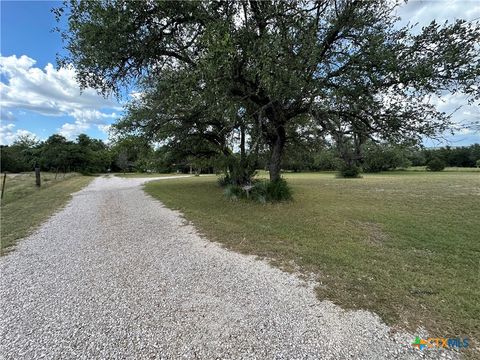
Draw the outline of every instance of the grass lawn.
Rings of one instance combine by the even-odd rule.
[[[345,308],[357,308],[373,310],[389,324],[415,331],[419,325],[427,328],[433,337],[467,337],[480,340],[480,173],[473,171],[431,173],[403,171],[374,175],[366,175],[360,179],[337,179],[334,174],[285,174],[286,178],[293,188],[295,200],[286,203],[262,205],[247,201],[232,202],[224,198],[213,177],[196,177],[146,184],[146,191],[163,202],[168,207],[181,210],[204,234],[234,250],[271,259],[273,263],[287,270],[296,268],[317,274],[319,283],[317,290],[320,299],[329,299]]]
[[[171,173],[169,174],[163,173],[115,173],[113,174],[118,177],[129,178],[145,178],[158,177],[179,176],[189,176],[189,174],[183,174]]]
[[[0,251],[3,255],[6,249],[14,245],[17,240],[26,236],[36,227],[44,221],[71,198],[71,194],[79,190],[88,184],[93,178],[72,173],[64,175],[60,173],[55,180],[55,174],[42,172],[41,176],[42,184],[40,188],[35,187],[35,177],[33,171],[32,173],[10,174],[7,175],[4,197],[1,203],[1,244]],[[3,182],[3,173],[1,179]]]
[[[464,167],[447,167],[442,171],[445,172],[480,172],[480,168]],[[407,170],[412,171],[426,171],[426,166],[414,166],[416,167],[411,167]]]

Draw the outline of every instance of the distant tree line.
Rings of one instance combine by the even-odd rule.
[[[60,172],[103,173],[108,171],[119,172],[158,172],[162,173],[181,172],[210,173],[223,171],[230,164],[225,164],[225,158],[221,156],[200,156],[186,152],[183,146],[179,147],[170,144],[155,147],[144,137],[130,135],[119,138],[108,144],[100,140],[91,138],[84,134],[79,135],[73,142],[60,135],[56,134],[41,142],[30,136],[21,136],[8,146],[1,146],[1,172],[16,172],[32,171],[37,163],[43,171]],[[353,147],[341,148],[335,143],[324,139],[313,143],[298,141],[290,143],[282,163],[282,170],[295,172],[308,171],[342,171],[351,157],[355,159],[355,164],[362,172],[377,172],[405,168],[412,166],[426,166],[433,161],[440,165],[452,167],[471,167],[480,166],[480,144],[461,147],[422,148],[412,145],[401,145],[368,141],[357,150]],[[260,151],[256,164],[258,169],[268,169],[269,159],[269,151]],[[241,151],[235,151],[229,157],[235,162],[241,161]]]
[[[433,160],[438,160],[442,163],[444,167],[476,167],[480,166],[480,144],[474,144],[469,146],[455,147],[450,146],[435,148],[423,148],[416,146],[400,145],[384,143],[378,144],[371,141],[363,145],[355,162],[361,171],[371,173],[406,168],[413,166],[426,166]],[[290,171],[317,171],[340,170],[345,166],[345,162],[344,157],[338,147],[331,145],[325,145],[321,151],[314,148],[292,147],[289,151],[283,162],[282,169]],[[354,152],[354,149],[349,149],[350,152]]]
[[[115,140],[108,144],[98,139],[94,139],[85,134],[80,134],[73,142],[61,135],[55,134],[44,141],[40,141],[31,136],[20,136],[10,145],[0,145],[1,160],[0,164],[1,172],[23,172],[32,171],[37,164],[42,171],[59,172],[78,172],[86,174],[113,172],[158,172],[162,173],[179,172],[213,172],[215,161],[189,156],[170,147],[155,147],[144,138],[136,136],[126,136]]]
[[[39,141],[35,138],[31,136],[22,136],[16,139],[11,146],[1,146],[1,171],[15,172],[32,171],[37,164],[42,170],[56,172],[65,172],[76,171],[86,173],[93,173],[104,172],[110,167],[112,158],[111,149],[102,141],[97,139],[93,139],[84,134],[79,135],[75,141],[70,141],[58,134],[54,134],[44,141]]]

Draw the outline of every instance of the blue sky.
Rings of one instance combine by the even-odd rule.
[[[112,99],[104,99],[94,91],[88,90],[81,94],[75,81],[73,69],[56,70],[56,55],[63,52],[60,35],[52,30],[57,25],[54,16],[50,10],[62,3],[49,1],[5,1],[1,0],[1,69],[0,73],[1,87],[1,133],[0,144],[10,143],[17,135],[32,133],[42,140],[54,133],[61,133],[71,139],[83,132],[95,138],[107,139],[108,125],[121,115],[121,107]]]
[[[107,139],[108,126],[121,115],[121,106],[113,99],[105,99],[89,88],[81,94],[74,78],[74,69],[56,69],[56,53],[62,53],[62,43],[59,34],[51,31],[57,24],[50,10],[61,3],[51,1],[0,1],[1,9],[1,36],[0,79],[1,83],[0,144],[9,144],[18,136],[24,134],[33,134],[42,140],[54,133],[60,133],[73,140],[79,133],[85,133],[96,138]],[[402,17],[402,22],[417,22],[421,25],[436,19],[440,21],[462,18],[469,20],[480,18],[480,1],[439,0],[441,1],[412,1],[398,10],[398,15]],[[457,123],[480,119],[480,106],[466,106],[466,100],[462,95],[444,97],[438,104],[441,111],[450,112],[460,105],[464,106],[453,116]],[[454,136],[447,136],[449,144],[455,146],[480,143],[480,132],[462,129]],[[443,145],[426,139],[426,145]]]

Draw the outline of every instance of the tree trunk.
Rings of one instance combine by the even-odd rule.
[[[286,140],[286,134],[284,126],[282,124],[276,128],[276,136],[272,146],[271,156],[269,169],[270,177],[270,181],[276,181],[280,179],[281,165],[285,146]]]
[[[363,165],[363,148],[362,148],[366,141],[366,137],[361,133],[358,132],[354,133],[354,137],[355,157],[355,164],[359,166]]]
[[[245,153],[246,155],[245,146],[245,127],[243,123],[240,127],[240,160],[242,164],[244,163],[245,159]]]
[[[251,179],[250,178],[247,167],[245,143],[245,127],[243,123],[240,127],[240,160],[239,164],[240,168],[240,177],[238,180],[240,183],[240,185],[245,185],[249,184]]]

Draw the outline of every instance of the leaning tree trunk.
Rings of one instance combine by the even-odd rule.
[[[280,179],[281,167],[282,160],[286,141],[286,134],[284,126],[281,125],[276,128],[276,135],[272,144],[272,148],[271,155],[269,170],[270,176],[270,181],[274,182]]]

